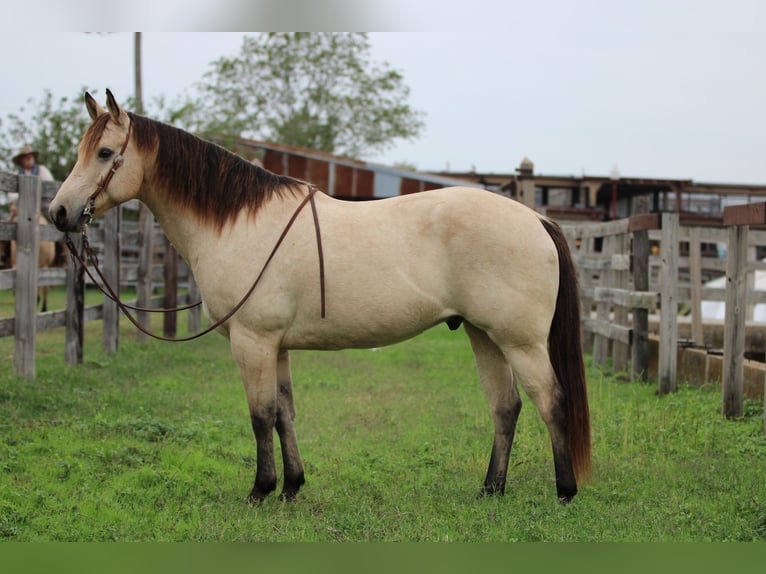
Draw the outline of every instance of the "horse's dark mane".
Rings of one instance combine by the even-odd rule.
[[[133,113],[129,113],[133,126],[133,141],[141,153],[151,154],[156,151],[153,184],[171,202],[182,208],[190,209],[201,221],[211,223],[220,228],[244,209],[254,215],[262,205],[274,196],[282,197],[286,192],[295,193],[304,183],[291,177],[275,174],[251,163],[222,147],[174,127]],[[86,149],[91,151],[95,149],[109,119],[109,114],[103,114],[91,126],[86,134]]]

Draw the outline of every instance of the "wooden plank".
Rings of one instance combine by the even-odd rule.
[[[747,263],[747,241],[748,227],[744,225],[730,226],[727,262],[726,312],[724,325],[722,389],[722,414],[730,419],[742,416],[743,408],[744,371],[746,293]]]
[[[15,240],[16,236],[16,224],[8,221],[0,222],[0,241],[8,241]]]
[[[639,307],[633,304],[633,336],[631,346],[632,363],[631,368],[631,379],[644,381],[648,378],[649,355],[649,338],[648,309],[643,306]],[[648,229],[636,224],[633,230],[631,250],[632,260],[632,270],[633,288],[638,292],[649,292],[649,264],[650,246]],[[649,208],[647,197],[638,197],[637,208],[640,212],[636,217],[643,216]],[[652,293],[655,303],[658,298],[658,294]]]
[[[630,338],[626,342],[621,339],[613,339],[612,344],[612,365],[614,372],[625,372],[628,368],[629,350]],[[629,282],[628,274],[629,268],[629,264],[627,268],[610,272],[610,281],[611,285],[618,289],[627,289]],[[628,324],[628,309],[623,305],[615,305],[613,309],[613,322],[616,326],[620,326],[630,331],[630,327]],[[628,234],[622,234],[610,238],[614,243],[614,250],[623,255],[629,262],[630,258],[628,254]]]
[[[40,227],[40,235],[41,241],[49,241],[60,242],[64,241],[65,237],[64,233],[59,231],[52,225],[47,224]]]
[[[766,224],[766,202],[759,202],[725,207],[724,211],[723,222],[725,226],[740,225],[761,225]]]
[[[16,269],[5,269],[0,271],[0,290],[12,289],[15,287],[16,273]]]
[[[726,295],[726,291],[725,287],[723,288],[703,287],[700,292],[702,299],[708,301],[725,301]]]
[[[704,334],[702,318],[701,305],[702,300],[701,296],[702,284],[700,231],[700,227],[694,227],[690,229],[689,242],[689,271],[691,287],[691,333],[692,339],[696,344],[704,346]]]
[[[76,265],[70,256],[67,260],[67,292],[66,315],[65,356],[66,362],[70,364],[82,364],[83,356],[84,330],[84,293],[85,289],[84,270],[81,265]],[[76,249],[82,254],[82,240],[80,235],[75,234],[71,238]]]
[[[66,284],[66,272],[64,268],[60,268],[45,268],[39,269],[38,276],[38,287],[49,286],[62,286]]]
[[[608,360],[612,343],[607,333],[598,330],[594,330],[593,359],[593,364],[598,367],[603,367],[607,365]],[[610,304],[603,301],[596,301],[596,319],[603,324],[609,323],[610,317]],[[603,253],[602,258],[609,261],[614,253],[614,237],[612,236],[604,239],[602,245]],[[607,278],[606,273],[603,277]]]
[[[38,215],[40,211],[41,194],[40,179],[35,176],[19,176],[18,221],[16,243],[16,268],[14,346],[14,373],[30,379],[35,378],[36,372],[35,363],[38,261],[40,238]]]
[[[660,213],[642,213],[640,214],[633,215],[629,218],[628,229],[629,232],[633,232],[653,230],[660,229],[661,225]]]
[[[15,326],[15,317],[9,317],[0,319],[0,337],[14,336]]]
[[[187,316],[187,329],[190,334],[199,332],[201,328],[201,312],[200,305],[194,308],[189,310]],[[188,270],[188,303],[194,303],[200,299],[200,292],[190,268]]]
[[[603,287],[597,287],[593,289],[594,295],[594,300],[609,303],[620,306],[633,309],[640,309],[657,310],[659,303],[659,294],[655,292],[643,291],[634,291],[626,289]]]
[[[586,317],[590,317],[593,307],[592,293],[594,280],[593,274],[577,266],[578,278],[582,293],[581,300],[581,311]],[[589,332],[585,332],[583,338],[583,351],[592,353],[594,349],[594,342],[595,338],[593,334]],[[586,238],[581,240],[580,250],[584,253],[592,253],[594,249],[595,238]]]
[[[38,314],[36,320],[36,328],[38,332],[64,326],[66,322],[66,310],[56,310],[54,311],[50,311]]]
[[[608,254],[596,255],[586,254],[588,255],[576,254],[574,258],[575,265],[579,268],[596,271],[625,271],[630,269],[630,257],[626,254]]]
[[[8,193],[17,193],[19,184],[19,178],[18,174],[1,170],[0,171],[0,191]]]
[[[103,273],[107,282],[115,291],[119,295],[121,265],[120,267],[121,241],[120,234],[121,208],[117,207],[107,212],[103,216],[104,236],[104,258]],[[119,348],[119,331],[120,313],[118,305],[109,298],[104,295],[103,306],[103,315],[102,348],[107,352],[117,352]]]
[[[568,227],[573,228],[572,232],[574,233],[575,239],[579,239],[605,237],[613,235],[620,235],[628,232],[629,219],[620,219],[608,222],[582,224],[574,226],[564,224],[563,227]]]
[[[178,255],[175,249],[167,237],[165,237],[164,273],[163,277],[164,281],[164,288],[163,305],[165,309],[175,309],[178,305],[177,300],[178,278]],[[177,312],[167,312],[163,314],[163,335],[166,337],[175,337],[177,333]]]
[[[137,298],[139,307],[147,308],[153,292],[151,268],[153,257],[153,239],[154,217],[152,213],[143,203],[140,210],[139,225],[141,232],[139,238],[140,252],[137,285]],[[137,319],[140,325],[148,330],[151,326],[151,315],[146,312],[137,312]],[[137,334],[138,341],[147,341],[149,337],[143,332],[139,330]]]
[[[678,239],[679,217],[678,213],[662,213],[662,240],[660,254],[662,267],[661,272],[662,279],[660,293],[661,315],[660,320],[659,369],[659,394],[663,395],[677,390],[677,309],[678,305],[677,288],[678,266]]]
[[[596,334],[605,339],[619,342],[626,345],[631,344],[632,328],[621,325],[615,324],[610,321],[606,321],[590,318],[583,319],[583,328],[592,333]]]

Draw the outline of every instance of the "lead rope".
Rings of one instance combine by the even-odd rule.
[[[325,318],[325,302],[324,261],[318,217],[314,196],[318,188],[311,186],[307,195],[298,206],[289,220],[255,280],[250,288],[237,305],[224,316],[199,333],[181,338],[175,338],[158,335],[143,327],[129,310],[165,313],[189,309],[199,306],[202,301],[182,307],[171,309],[147,309],[131,306],[123,303],[105,279],[98,266],[95,254],[88,241],[86,233],[87,225],[82,229],[82,247],[86,257],[81,255],[68,234],[64,238],[73,260],[81,265],[89,277],[104,295],[116,303],[133,325],[148,336],[159,340],[171,342],[181,342],[190,341],[201,337],[215,330],[231,318],[244,304],[249,298],[260,281],[267,267],[273,258],[299,214],[307,203],[311,204],[318,248],[320,273],[321,318]],[[104,286],[99,283],[88,268],[86,260],[90,260]]]

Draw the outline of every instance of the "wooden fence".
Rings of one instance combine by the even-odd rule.
[[[729,418],[742,417],[746,323],[752,320],[755,303],[766,303],[766,292],[755,289],[755,272],[766,268],[758,256],[759,251],[766,251],[766,231],[751,230],[750,226],[766,226],[766,203],[726,207],[722,228],[680,225],[678,214],[669,213],[640,215],[606,223],[562,225],[574,254],[580,280],[583,315],[584,344],[593,354],[594,365],[604,366],[611,358],[613,370],[628,372],[633,380],[644,378],[648,364],[648,312],[659,313],[658,393],[674,392],[677,385],[677,360],[679,311],[686,313],[691,324],[691,340],[683,343],[706,347],[703,325],[702,301],[725,301],[722,386],[722,413]],[[705,287],[703,279],[726,276],[726,286],[722,288]],[[717,245],[724,245],[726,256],[702,253]],[[764,404],[766,408],[766,381],[764,387]]]
[[[84,291],[89,284],[82,269],[74,265],[68,256],[65,268],[38,269],[39,241],[62,242],[65,236],[51,225],[39,225],[38,218],[44,198],[51,199],[60,184],[52,182],[42,182],[39,178],[0,172],[0,191],[18,193],[18,223],[0,222],[0,242],[17,241],[17,261],[15,269],[0,270],[0,289],[15,289],[15,316],[0,319],[0,337],[14,336],[14,372],[32,379],[36,375],[35,363],[36,332],[65,326],[65,356],[68,363],[82,363],[84,339],[84,322],[103,319],[103,348],[111,352],[118,351],[120,311],[116,303],[105,297],[102,304],[84,307]],[[139,304],[154,308],[166,306],[169,300],[176,306],[198,299],[198,294],[192,277],[185,265],[178,265],[176,252],[167,250],[162,234],[156,226],[150,226],[145,250],[132,241],[139,236],[137,223],[126,225],[119,209],[114,209],[90,226],[88,232],[89,241],[98,249],[104,274],[111,285],[144,287],[148,292]],[[67,286],[66,309],[37,314],[36,297],[38,286]],[[185,292],[169,294],[166,288],[164,297],[152,297],[153,287],[161,283],[174,284]],[[199,309],[189,310],[189,329],[192,333],[200,328]],[[141,251],[149,253],[147,261],[162,260],[161,264],[139,265]],[[166,336],[175,336],[175,323],[172,329],[163,331]],[[73,234],[72,239],[80,247],[80,237]],[[175,266],[177,274],[167,275]],[[143,318],[143,323],[148,325],[148,318]]]
[[[659,316],[658,386],[660,395],[676,390],[679,307],[688,310],[691,322],[691,338],[697,345],[705,345],[701,311],[701,300],[726,300],[723,352],[723,413],[728,417],[740,417],[743,411],[743,371],[746,321],[751,318],[755,303],[766,303],[766,293],[754,289],[754,271],[766,269],[766,264],[755,260],[758,245],[766,252],[766,231],[750,230],[750,226],[766,226],[766,203],[726,208],[722,229],[680,226],[678,213],[643,214],[612,222],[562,225],[574,255],[581,286],[585,350],[592,351],[594,363],[601,366],[611,360],[614,371],[629,373],[632,379],[646,379],[649,363],[649,316]],[[118,349],[120,310],[107,297],[102,304],[84,307],[85,277],[69,260],[66,269],[37,269],[38,241],[62,241],[63,235],[51,226],[37,224],[42,198],[51,198],[59,185],[32,177],[0,172],[0,191],[18,192],[19,224],[0,222],[0,241],[17,240],[18,258],[16,270],[0,270],[0,289],[16,289],[15,317],[0,319],[0,336],[15,336],[14,371],[19,374],[34,378],[36,332],[66,325],[65,356],[69,363],[81,363],[83,354],[83,323],[103,318],[103,347],[110,352]],[[143,298],[153,307],[180,305],[199,298],[193,278],[183,263],[179,267],[180,282],[170,271],[179,261],[174,251],[163,257],[166,246],[163,234],[154,226],[139,227],[135,214],[125,219],[116,208],[88,228],[92,244],[99,245],[102,265],[110,285],[131,284],[149,291]],[[67,285],[67,309],[38,314],[35,297],[39,285],[63,285]],[[725,289],[704,288],[702,279],[724,274],[728,278]],[[704,245],[726,244],[727,258],[703,256]],[[165,298],[150,297],[153,286],[161,284],[185,287],[188,293],[176,294],[176,288],[166,288]],[[199,311],[189,313],[189,332],[199,330]],[[163,264],[151,266],[153,248]],[[175,335],[166,329],[164,335]]]
[[[562,226],[573,253],[581,287],[581,307],[583,311],[583,332],[586,350],[592,350],[594,364],[604,367],[611,355],[613,370],[629,372],[632,379],[645,379],[649,362],[649,311],[674,309],[677,303],[677,291],[675,281],[677,274],[678,214],[640,214],[627,219],[603,223]],[[671,279],[662,282],[659,291],[650,290],[649,258],[650,254],[649,229],[663,229],[662,277]],[[661,394],[675,390],[677,368],[675,354],[668,352],[660,354],[658,374]],[[675,348],[677,337],[677,313],[661,313],[660,337],[668,343],[662,346]]]

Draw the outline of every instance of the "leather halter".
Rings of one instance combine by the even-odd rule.
[[[129,120],[127,135],[119,153],[114,157],[112,166],[107,175],[100,180],[95,191],[88,199],[82,215],[86,217],[85,226],[89,225],[93,219],[95,211],[95,201],[98,196],[106,190],[116,172],[124,164],[124,156],[131,137],[132,129],[132,120]]]

